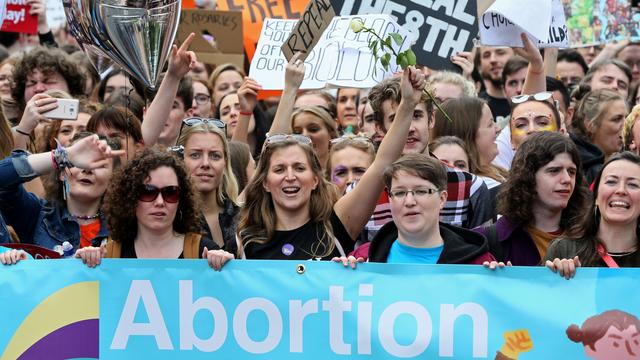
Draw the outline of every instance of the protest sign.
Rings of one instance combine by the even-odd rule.
[[[0,31],[9,32],[13,32],[33,34],[37,34],[37,16],[33,15],[29,15],[30,6],[28,5],[26,0],[5,0],[1,2],[7,5],[0,7],[2,11],[2,26],[0,27]]]
[[[325,30],[336,14],[329,0],[311,0],[290,35],[282,46],[282,51],[288,62],[296,52],[301,52],[300,60],[305,60],[311,50],[317,43]]]
[[[422,1],[412,0],[330,0],[337,15],[372,14],[390,14],[404,28],[414,34],[418,38],[412,49],[416,55],[418,64],[426,65],[434,69],[460,71],[460,69],[450,61],[450,56],[460,51],[470,51],[473,46],[473,41],[478,33],[478,29],[476,13],[476,0],[426,0]]]
[[[350,30],[349,24],[353,18],[362,19],[367,27],[372,27],[384,38],[391,32],[399,33],[403,40],[400,46],[393,44],[397,52],[404,51],[412,42],[414,38],[412,34],[402,28],[387,15],[364,15],[360,16],[335,17],[319,39],[315,47],[310,50],[305,61],[305,76],[301,89],[310,89],[323,88],[328,84],[338,86],[365,88],[371,87],[378,83],[384,77],[398,70],[394,59],[390,60],[392,65],[387,73],[375,60],[368,45],[369,34],[363,33],[356,34]],[[297,20],[266,19],[264,23],[256,53],[251,63],[250,76],[260,83],[264,89],[274,90],[284,88],[284,74],[287,61],[282,52],[281,47],[295,27]]]
[[[61,0],[47,0],[46,3],[47,10],[46,8],[47,22],[51,29],[57,29],[66,25],[66,17],[64,12],[64,8]]]
[[[569,47],[568,36],[563,7],[560,0],[530,0],[526,5],[508,0],[496,0],[482,15],[479,22],[480,36],[483,45],[492,46],[501,46],[520,47],[524,46],[520,37],[520,33],[526,33],[533,43],[542,48],[550,47],[565,48]]]
[[[206,63],[217,65],[225,63],[233,63],[240,68],[244,67],[242,16],[241,12],[187,9],[183,9],[180,19],[180,23],[176,38],[179,43],[183,42],[192,31],[197,34],[192,43],[190,49],[196,53],[199,61]],[[214,43],[215,47],[211,44]]]
[[[355,271],[331,262],[261,261],[230,261],[221,272],[212,271],[204,260],[107,260],[92,270],[77,260],[36,260],[0,268],[1,308],[8,310],[3,313],[3,330],[0,334],[0,357],[4,359],[33,358],[169,359],[184,358],[244,359],[258,356],[262,359],[395,359],[399,358],[454,359],[584,359],[585,346],[568,339],[567,330],[572,324],[581,327],[588,318],[592,325],[613,317],[625,326],[617,330],[622,346],[617,346],[611,341],[599,341],[596,350],[610,355],[598,358],[618,359],[628,349],[639,352],[632,338],[638,327],[640,291],[636,285],[640,270],[580,268],[575,278],[568,281],[542,267],[515,267],[491,271],[480,266],[360,264]],[[609,326],[603,321],[603,334],[594,336],[594,342],[608,332]],[[504,352],[508,344],[516,345],[508,357]]]
[[[240,11],[243,15],[243,23],[244,45],[246,53],[250,62],[253,57],[262,27],[264,19],[268,18],[275,19],[299,19],[309,1],[291,0],[217,0],[217,10],[236,11]]]

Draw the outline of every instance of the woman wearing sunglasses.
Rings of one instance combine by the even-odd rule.
[[[584,184],[579,154],[577,148],[569,138],[559,133],[545,131],[532,134],[522,144],[516,153],[508,180],[503,185],[497,197],[497,211],[502,215],[494,225],[473,229],[489,238],[490,251],[497,260],[505,263],[510,262],[514,265],[537,266],[545,256],[549,245],[553,240],[578,223],[588,202],[589,193]]]
[[[225,134],[225,124],[219,120],[213,119],[201,119],[191,118],[183,121],[187,126],[183,127],[177,144],[182,147],[182,153],[184,162],[201,203],[203,212],[201,218],[202,227],[201,232],[204,236],[212,239],[215,244],[214,249],[223,249],[232,253],[238,251],[235,238],[236,223],[234,219],[239,210],[237,205],[238,187],[231,165],[229,146]]]
[[[622,149],[622,134],[625,118],[628,112],[626,101],[619,93],[611,90],[600,89],[585,93],[578,93],[577,98],[579,100],[572,118],[570,134],[571,138],[576,144],[580,152],[587,181],[591,184],[606,159]]]
[[[565,237],[558,239],[551,244],[545,257],[547,267],[567,279],[573,277],[578,266],[615,268],[622,267],[640,267],[640,253],[638,247],[640,232],[638,225],[640,214],[640,157],[630,152],[626,151],[614,155],[606,162],[596,177],[594,184],[594,200],[580,221],[576,223],[575,230]]]
[[[287,135],[273,135],[268,137],[254,176],[245,190],[246,202],[240,213],[237,233],[239,240],[239,255],[254,259],[327,259],[348,253],[353,247],[354,241],[373,212],[378,196],[383,189],[382,170],[400,155],[408,132],[416,102],[420,100],[425,81],[422,72],[409,68],[402,75],[402,100],[398,107],[395,120],[380,147],[377,157],[354,189],[338,200],[335,188],[324,178],[322,168],[309,138],[299,134]]]
[[[8,157],[0,161],[0,210],[8,225],[13,227],[21,242],[53,249],[67,241],[76,249],[98,243],[108,236],[105,218],[102,212],[102,198],[114,169],[119,163],[118,156],[123,155],[124,151],[118,149],[118,143],[99,139],[97,135],[86,133],[80,133],[71,142],[69,148],[59,147],[50,152],[31,154],[18,150]],[[51,176],[50,186],[46,190],[46,199],[39,198],[25,190],[23,183],[36,177]]]
[[[111,231],[109,240],[105,246],[80,249],[75,256],[82,259],[84,263],[91,267],[98,265],[102,257],[113,258],[163,258],[170,259],[207,257],[214,244],[200,235],[200,212],[197,206],[197,199],[186,169],[180,160],[170,152],[153,147],[146,149],[137,157],[131,161],[115,175],[107,193],[105,210]],[[130,204],[133,198],[136,205]]]

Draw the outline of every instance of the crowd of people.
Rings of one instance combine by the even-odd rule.
[[[31,244],[54,250],[70,243],[74,256],[93,268],[104,258],[204,258],[217,271],[227,262],[243,259],[330,260],[355,268],[359,262],[483,265],[491,269],[508,266],[545,266],[569,279],[578,267],[640,267],[638,244],[640,205],[640,107],[638,59],[640,44],[608,44],[603,47],[540,51],[523,35],[524,48],[480,47],[454,55],[461,73],[409,66],[370,89],[351,88],[300,90],[306,66],[296,53],[286,65],[284,90],[276,102],[262,100],[262,87],[235,64],[204,65],[189,48],[195,34],[173,48],[158,91],[152,94],[123,70],[115,68],[100,77],[70,36],[54,36],[46,26],[39,26],[38,46],[5,32],[1,37],[6,49],[0,68],[0,151],[0,244]],[[57,108],[59,99],[79,99],[78,119],[54,120],[45,114]],[[0,263],[10,265],[29,258],[24,249],[0,249]]]

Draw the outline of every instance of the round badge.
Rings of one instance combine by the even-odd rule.
[[[283,245],[281,250],[282,252],[285,256],[289,256],[293,253],[294,249],[294,246],[290,244],[287,244]]]

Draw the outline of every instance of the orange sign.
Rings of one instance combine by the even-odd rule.
[[[299,19],[310,1],[307,0],[217,0],[217,10],[241,11],[243,14],[244,47],[250,62],[255,52],[256,46],[258,42],[262,27],[264,18],[295,19]]]

